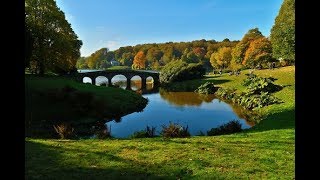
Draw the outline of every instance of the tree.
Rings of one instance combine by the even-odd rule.
[[[227,38],[226,38],[221,42],[229,42],[231,41]]]
[[[262,37],[251,42],[245,54],[245,55],[244,59],[242,63],[244,65],[249,65],[251,68],[254,67],[259,64],[260,65],[268,62],[272,60],[272,48],[271,43],[267,38],[263,37]]]
[[[76,65],[77,69],[85,69],[89,68],[87,64],[86,58],[84,57],[80,57],[77,62]]]
[[[193,49],[193,51],[198,58],[199,60],[203,60],[203,59],[206,54],[206,49],[203,47],[197,47]]]
[[[38,71],[42,76],[46,71],[50,71],[58,73],[63,73],[72,71],[76,69],[75,67],[77,60],[80,56],[80,48],[82,45],[82,41],[77,39],[78,38],[65,18],[64,14],[57,6],[55,0],[25,0],[25,22],[27,30],[27,52],[31,53],[26,61],[32,60],[37,62]]]
[[[275,19],[275,22],[271,30],[270,38],[272,45],[273,57],[278,58],[276,59],[282,58],[288,60],[294,61],[295,59],[295,0],[284,0],[282,5],[279,11],[279,13]]]
[[[152,65],[152,69],[157,70],[161,69],[160,68],[160,64],[159,61],[154,61]]]
[[[109,62],[113,59],[115,58],[115,53],[112,51],[108,51],[106,55],[106,60]]]
[[[210,60],[211,65],[216,68],[225,68],[229,66],[232,58],[231,52],[232,54],[232,48],[228,47],[223,47],[219,49],[218,50],[218,51],[212,54]]]
[[[26,23],[25,26],[25,67],[30,67],[31,69],[30,64],[30,62],[32,54],[33,48],[33,40],[31,32],[28,26],[27,25]]]
[[[246,51],[248,48],[250,44],[250,42],[256,39],[263,37],[262,33],[257,29],[259,28],[253,28],[255,29],[250,29],[244,36],[241,41],[237,44],[233,50],[232,55],[232,59],[236,61],[234,62],[240,63],[242,62]]]
[[[159,77],[160,83],[164,83],[164,84],[181,81],[195,79],[202,78],[205,73],[205,70],[201,63],[195,64],[196,63],[189,64],[180,60],[175,60],[167,64],[161,69]]]
[[[154,47],[150,48],[147,52],[146,57],[148,62],[152,63],[156,61],[159,61],[163,55],[163,53],[160,49],[156,47]]]
[[[100,68],[101,62],[102,60],[106,60],[108,52],[108,48],[102,48],[92,54],[87,58],[88,67],[91,69],[96,69]]]
[[[126,52],[122,54],[122,58],[120,60],[121,63],[126,66],[132,66],[133,62],[134,56],[131,52]]]
[[[111,63],[105,60],[102,60],[100,64],[99,69],[106,69],[110,67],[111,67]]]
[[[146,57],[143,51],[139,51],[134,58],[133,65],[133,69],[145,69]]]
[[[259,38],[264,37],[261,32],[260,32],[258,28],[253,28],[255,29],[250,29],[244,36],[240,42],[233,48],[232,55],[232,61],[234,61],[230,64],[236,65],[234,64],[238,64],[241,66],[242,61],[243,62],[245,54],[248,48],[249,48],[250,42],[254,40]]]

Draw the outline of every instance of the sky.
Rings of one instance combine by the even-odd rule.
[[[80,51],[82,56],[89,56],[96,51],[106,47],[114,51],[120,47],[148,43],[183,42],[203,39],[221,41],[226,38],[233,40],[240,40],[248,30],[257,27],[261,31],[264,36],[268,37],[283,0],[56,0],[58,7],[65,13],[67,21],[71,24],[72,28],[83,43]]]

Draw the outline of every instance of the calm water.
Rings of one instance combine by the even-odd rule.
[[[230,105],[218,100],[212,95],[204,97],[192,92],[161,92],[159,93],[143,95],[143,97],[148,98],[149,102],[143,112],[130,114],[123,117],[119,123],[112,121],[107,123],[108,127],[111,126],[111,133],[113,137],[124,138],[128,137],[136,131],[142,130],[146,128],[146,126],[155,126],[159,135],[162,125],[167,125],[171,122],[186,126],[188,125],[191,135],[198,135],[200,131],[205,133],[212,128],[216,127],[235,119],[240,120],[243,128],[249,128],[250,126],[246,121],[238,116]]]
[[[242,125],[242,128],[248,128],[252,126],[244,119],[239,117],[239,109],[219,100],[213,95],[202,95],[191,92],[167,92],[161,89],[160,90],[155,92],[157,93],[141,95],[144,97],[149,99],[149,103],[142,112],[133,113],[122,117],[120,122],[111,121],[105,124],[109,127],[111,126],[111,136],[119,138],[126,138],[133,134],[136,131],[144,130],[146,126],[155,127],[158,135],[162,129],[162,125],[168,125],[170,122],[179,124],[183,126],[188,126],[191,135],[198,135],[200,131],[205,133],[212,128],[214,128],[233,120],[239,120]],[[112,79],[112,84],[117,84],[122,88],[126,88],[126,78],[123,76],[117,76]],[[130,80],[134,81],[131,88],[134,90],[141,88],[140,77],[134,77]],[[108,80],[102,77],[96,78],[97,85]],[[152,88],[151,79],[148,79],[147,89]],[[90,82],[90,79],[84,79],[84,82]]]

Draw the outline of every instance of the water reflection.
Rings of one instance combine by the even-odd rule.
[[[118,75],[114,76],[111,80],[112,85],[115,86],[125,89],[126,89],[127,85],[127,78],[123,75]]]
[[[199,106],[204,102],[208,103],[212,101],[215,97],[213,94],[208,95],[195,93],[193,92],[172,92],[164,91],[166,90],[160,88],[159,92],[161,96],[161,98],[167,101],[171,104],[179,106]]]
[[[206,132],[212,128],[214,128],[233,120],[239,120],[243,128],[250,128],[253,124],[247,122],[243,117],[246,117],[240,109],[218,99],[213,95],[202,95],[192,92],[168,92],[160,88],[159,92],[151,93],[153,94],[142,93],[144,97],[149,99],[149,102],[143,112],[129,114],[121,118],[120,122],[111,121],[106,123],[107,125],[112,127],[111,135],[115,137],[122,138],[128,137],[136,131],[144,130],[147,126],[156,127],[156,134],[159,135],[162,125],[168,125],[170,122],[179,124],[183,126],[188,126],[190,131],[191,135],[197,135],[201,131]]]
[[[108,78],[107,78],[104,76],[100,76],[96,77],[96,85],[99,86],[108,86]]]

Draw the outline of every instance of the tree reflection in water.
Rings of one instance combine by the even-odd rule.
[[[168,102],[173,105],[182,107],[185,106],[200,106],[203,102],[208,103],[212,102],[215,99],[219,99],[213,94],[206,95],[204,94],[200,94],[192,92],[169,92],[165,90],[160,88],[159,92],[162,98]],[[261,119],[258,112],[254,111],[251,111],[247,110],[236,104],[228,102],[225,102],[230,105],[233,110],[238,116],[238,117],[246,120],[247,125],[251,126],[251,127],[255,125],[258,120]]]
[[[208,103],[215,99],[215,96],[212,94],[207,95],[195,93],[193,92],[172,92],[164,91],[166,90],[160,88],[159,91],[160,94],[162,98],[169,102],[170,104],[178,106],[199,106],[204,102]]]

